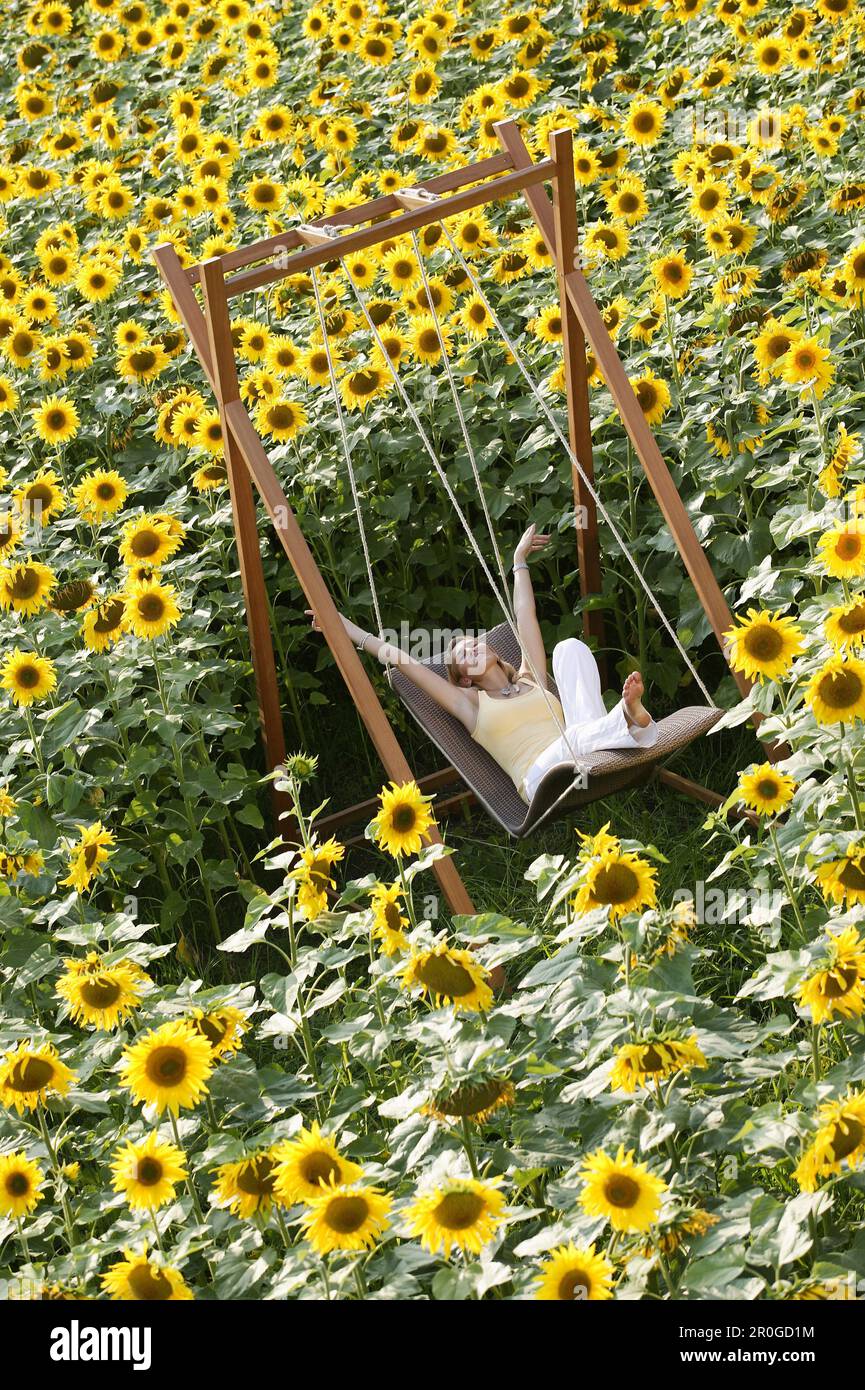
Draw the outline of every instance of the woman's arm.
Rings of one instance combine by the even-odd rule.
[[[470,693],[442,677],[395,645],[383,641],[373,634],[366,632],[344,616],[340,615],[346,632],[354,644],[362,651],[373,656],[383,664],[398,668],[416,685],[427,693],[438,704],[459,719],[470,732],[474,729],[477,717],[477,703]],[[306,610],[315,631],[321,631],[310,609]]]
[[[533,523],[525,532],[517,545],[514,555],[514,609],[519,637],[523,654],[520,675],[536,674],[538,679],[546,683],[546,655],[539,625],[537,620],[534,593],[528,565],[528,556],[545,547],[550,539],[547,534],[537,534]]]

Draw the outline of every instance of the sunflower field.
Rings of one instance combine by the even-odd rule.
[[[865,13],[856,0],[585,0],[585,4],[299,0],[0,0],[0,1291],[9,1298],[83,1300],[826,1300],[858,1297],[865,1270],[865,504],[865,165]],[[600,493],[725,713],[699,756],[701,774],[728,798],[719,810],[623,798],[514,849],[475,813],[441,823],[445,846],[424,843],[437,806],[412,783],[387,787],[269,526],[260,536],[291,755],[277,785],[294,806],[295,842],[274,833],[217,409],[149,253],[169,241],[185,266],[499,151],[494,123],[512,117],[538,160],[556,129],[572,129],[582,256],[590,286],[732,610],[729,661],[755,684],[741,701],[591,355],[587,363]],[[554,538],[534,577],[547,645],[580,629],[571,471],[470,279],[433,223],[412,243],[395,240],[320,271],[325,325],[366,512],[371,557],[389,622],[491,623],[497,616],[357,307],[359,291],[471,517],[481,519],[429,303],[432,296],[503,551],[533,519]],[[243,396],[338,606],[366,627],[374,618],[310,277],[298,274],[231,304]],[[552,258],[520,198],[455,218],[448,228],[563,421],[562,325]],[[673,708],[693,694],[644,596],[602,525],[604,592],[587,601],[603,613],[612,672],[642,669],[655,707]],[[360,845],[318,833],[322,810],[380,791],[379,808]],[[480,910],[451,917],[437,898],[432,865],[452,853]],[[420,770],[436,764],[394,710]]]

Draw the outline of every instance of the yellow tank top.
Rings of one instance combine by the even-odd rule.
[[[482,690],[478,692],[478,716],[472,738],[486,750],[513,780],[521,797],[526,801],[524,782],[526,775],[538,756],[560,736],[564,721],[560,703],[551,692],[543,692],[536,684],[531,690],[509,698],[495,698]],[[548,704],[548,700],[561,722],[560,727]]]

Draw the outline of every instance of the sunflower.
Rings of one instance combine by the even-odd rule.
[[[655,144],[659,139],[663,130],[666,114],[663,106],[656,102],[638,97],[632,101],[622,129],[625,138],[637,145],[646,146]]]
[[[802,338],[786,352],[780,375],[787,384],[805,386],[811,389],[818,398],[823,396],[834,378],[835,368],[829,360],[829,349],[824,347],[812,338]]]
[[[41,470],[34,479],[18,488],[14,494],[14,500],[25,521],[41,525],[51,520],[54,514],[62,510],[65,505],[65,498],[58,484],[57,476],[53,470]]]
[[[481,341],[487,337],[493,326],[492,316],[484,300],[478,294],[474,294],[464,302],[457,315],[456,320],[468,337],[474,341]]]
[[[97,652],[104,652],[120,639],[126,629],[126,596],[117,594],[104,599],[87,613],[82,623],[81,634],[87,649]]]
[[[219,1206],[226,1207],[239,1217],[249,1219],[259,1212],[267,1212],[272,1203],[284,1204],[284,1199],[276,1189],[277,1168],[280,1146],[276,1145],[238,1161],[222,1164],[215,1170],[216,1182],[215,1202]]]
[[[177,592],[174,586],[151,579],[132,584],[126,595],[124,617],[125,627],[141,640],[151,640],[171,630],[180,619],[180,610],[176,601]]]
[[[751,772],[740,775],[737,791],[740,799],[745,805],[754,811],[764,815],[775,815],[786,807],[794,795],[796,784],[791,776],[778,772],[770,763],[766,762]]]
[[[70,1017],[77,1023],[90,1025],[98,1029],[111,1030],[125,1022],[139,1005],[142,990],[149,981],[148,977],[134,962],[123,960],[107,965],[97,953],[91,951],[85,960],[69,959],[65,960],[66,972],[59,980],[56,987],[56,994],[67,1003]]]
[[[439,1092],[430,1103],[423,1107],[423,1112],[443,1122],[451,1122],[456,1119],[472,1120],[475,1124],[482,1124],[499,1109],[510,1106],[514,1102],[515,1092],[513,1084],[504,1078],[492,1077],[486,1080],[465,1082],[451,1090]]]
[[[656,377],[651,370],[647,370],[638,378],[631,379],[631,384],[647,423],[653,426],[660,423],[671,403],[670,391],[665,382]]]
[[[123,1194],[132,1210],[154,1211],[175,1197],[175,1185],[186,1178],[185,1155],[175,1144],[159,1140],[157,1131],[152,1131],[144,1141],[137,1144],[129,1141],[114,1152],[110,1166],[113,1174],[113,1187],[116,1192]]]
[[[462,1010],[484,1012],[491,1007],[493,996],[488,982],[489,974],[470,951],[449,947],[444,941],[431,948],[414,950],[399,974],[403,985],[407,989],[418,987],[424,997],[430,998],[438,1008],[443,1003],[452,1005],[455,1012]]]
[[[146,384],[155,380],[168,366],[169,356],[159,343],[143,343],[129,346],[119,355],[117,363],[117,371],[122,378],[141,384]]]
[[[306,412],[300,403],[279,398],[274,400],[262,400],[256,409],[255,420],[258,430],[279,442],[291,440],[302,430],[307,421]]]
[[[580,1249],[572,1243],[552,1248],[540,1268],[537,1277],[536,1299],[550,1301],[599,1301],[613,1298],[611,1286],[613,1274],[613,1267],[604,1255],[595,1253],[595,1245]]]
[[[0,608],[9,609],[23,615],[34,615],[49,605],[52,593],[58,583],[56,577],[49,567],[28,557],[24,560],[4,567],[0,571]]]
[[[23,1152],[14,1152],[0,1156],[0,1216],[19,1221],[32,1213],[43,1196],[41,1190],[44,1180],[43,1172],[36,1162],[27,1158]]]
[[[131,569],[144,563],[152,569],[157,569],[173,556],[182,542],[167,524],[151,514],[144,514],[128,521],[123,527],[120,544],[120,555],[124,564]]]
[[[401,785],[393,782],[379,794],[380,810],[370,826],[378,847],[397,857],[419,853],[425,836],[435,822],[429,808],[433,797],[424,796],[415,782],[411,781]]]
[[[361,1179],[363,1171],[359,1165],[341,1155],[332,1139],[321,1134],[318,1124],[314,1122],[309,1130],[303,1127],[293,1139],[278,1145],[275,1189],[280,1199],[289,1205],[299,1202],[307,1202],[322,1195],[324,1190],[352,1185]]]
[[[820,1179],[841,1174],[842,1164],[846,1162],[849,1171],[856,1171],[865,1156],[865,1094],[850,1091],[844,1099],[823,1103],[818,1110],[819,1129],[796,1169],[795,1177],[801,1189],[810,1192],[816,1190]]]
[[[139,1255],[125,1248],[123,1260],[113,1264],[101,1278],[102,1288],[109,1298],[116,1301],[185,1301],[193,1299],[193,1294],[176,1268],[156,1263],[149,1259],[146,1246]]]
[[[799,984],[796,990],[796,997],[801,1007],[810,1011],[812,1022],[816,1025],[838,1016],[849,1018],[857,1017],[865,1013],[865,941],[859,936],[855,927],[849,926],[837,932],[827,931],[828,940],[825,961]]]
[[[371,401],[387,393],[392,379],[387,367],[378,367],[370,362],[370,366],[358,368],[345,374],[339,382],[339,394],[347,410],[366,410]]]
[[[344,858],[345,847],[332,838],[321,844],[311,843],[300,852],[298,867],[293,870],[291,876],[298,884],[298,906],[306,919],[311,921],[326,909],[328,890],[337,887],[332,873],[333,865]]]
[[[228,1004],[206,1012],[197,1008],[186,1020],[199,1033],[206,1038],[211,1047],[214,1059],[223,1060],[237,1052],[241,1047],[243,1034],[248,1030],[249,1024],[246,1015],[240,1010]]]
[[[708,1064],[699,1046],[695,1035],[684,1039],[664,1035],[647,1041],[624,1045],[618,1049],[610,1077],[610,1086],[630,1093],[653,1082],[658,1083],[680,1073],[696,1068],[705,1068]]]
[[[35,1045],[21,1041],[15,1048],[7,1052],[0,1063],[0,1102],[22,1114],[27,1110],[35,1110],[41,1100],[44,1106],[48,1092],[65,1095],[75,1078],[74,1073],[61,1060],[54,1045],[47,1043]]]
[[[841,652],[858,649],[865,645],[865,600],[855,600],[846,604],[832,608],[826,618],[824,625],[826,639]]]
[[[610,919],[614,922],[628,913],[654,906],[656,901],[656,869],[635,854],[621,850],[617,842],[616,846],[589,860],[584,875],[584,880],[576,896],[574,907],[579,915],[598,908],[608,908]]]
[[[134,1099],[143,1104],[153,1104],[160,1115],[167,1107],[175,1116],[181,1108],[194,1108],[207,1092],[207,1081],[213,1069],[214,1062],[212,1049],[207,1039],[187,1022],[168,1022],[151,1031],[124,1050],[121,1074],[121,1083],[131,1091]]]
[[[599,255],[611,261],[621,260],[626,254],[629,246],[629,230],[622,224],[595,223],[586,233],[583,244],[584,253],[590,258]]]
[[[424,1248],[435,1255],[440,1249],[447,1260],[453,1246],[478,1256],[494,1236],[501,1222],[504,1198],[497,1185],[498,1180],[483,1182],[468,1178],[454,1178],[416,1197],[404,1214],[412,1234],[419,1237]]]
[[[450,330],[448,325],[436,320],[429,314],[416,314],[411,321],[409,331],[410,345],[415,356],[421,361],[429,365],[437,364],[442,354],[442,341],[447,354],[451,344]]]
[[[614,1231],[646,1231],[657,1220],[662,1195],[667,1189],[666,1183],[650,1172],[646,1165],[633,1162],[633,1151],[626,1152],[621,1144],[615,1158],[611,1158],[601,1149],[588,1156],[580,1172],[586,1184],[580,1198],[580,1204],[589,1216],[602,1217],[609,1221]]]
[[[842,658],[836,655],[828,660],[815,672],[806,689],[805,698],[819,724],[845,723],[865,718],[865,663],[855,657]]]
[[[865,575],[865,529],[859,519],[855,518],[844,525],[832,529],[821,536],[818,545],[820,560],[826,572],[836,578],[844,579],[859,578]]]
[[[378,883],[372,891],[371,902],[373,913],[372,936],[379,941],[382,954],[388,958],[411,949],[404,929],[410,924],[408,919],[400,911],[405,892],[399,883],[388,886]]]
[[[301,1219],[305,1237],[314,1251],[323,1256],[335,1250],[356,1251],[372,1248],[380,1235],[389,1225],[389,1213],[392,1203],[392,1199],[377,1188],[362,1184],[344,1187],[325,1187],[320,1194],[307,1199],[308,1210]]]
[[[101,820],[89,826],[78,825],[79,841],[72,849],[70,859],[70,871],[67,878],[60,881],[62,885],[75,887],[80,894],[87,891],[107,860],[115,843],[114,834],[103,827]]]
[[[815,871],[816,881],[827,900],[842,903],[865,903],[865,845],[849,844],[845,850],[842,858],[829,861],[817,867]]]
[[[57,682],[54,665],[49,659],[30,652],[23,652],[16,647],[6,658],[0,666],[0,687],[8,692],[16,705],[26,708],[35,702],[43,700],[55,689]]]
[[[788,672],[794,658],[804,648],[803,634],[790,618],[768,611],[759,611],[751,608],[746,616],[737,618],[736,624],[724,636],[729,645],[729,657],[732,667],[751,680],[780,679]]]
[[[113,515],[123,507],[128,495],[128,487],[117,470],[98,469],[87,473],[82,480],[73,490],[72,496],[74,505],[83,518],[97,523]]]

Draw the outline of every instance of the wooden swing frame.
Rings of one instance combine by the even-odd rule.
[[[172,244],[158,245],[152,255],[216,398],[219,411],[266,763],[269,772],[283,764],[286,752],[279,691],[258,530],[254,484],[389,778],[401,784],[414,775],[359,655],[345,630],[334,602],[240,394],[237,363],[231,334],[229,301],[240,295],[485,204],[522,195],[554,261],[561,305],[568,426],[571,447],[588,479],[594,478],[585,349],[589,343],[725,659],[729,661],[724,638],[732,623],[731,613],[580,268],[572,135],[569,129],[552,133],[549,158],[534,163],[514,120],[502,120],[495,127],[502,153],[416,183],[431,199],[408,188],[341,211],[184,269]],[[572,467],[580,587],[584,597],[602,592],[596,503],[576,469]],[[433,863],[440,887],[452,912],[473,913],[474,907],[451,856]],[[660,774],[670,786],[708,804],[720,804],[719,795],[665,770]],[[583,634],[602,643],[604,632],[601,611],[589,608],[583,612]],[[351,815],[371,811],[373,803],[365,802],[317,822],[320,829],[346,824]],[[459,777],[449,767],[420,780],[421,789],[434,790]],[[273,788],[275,822],[288,811],[286,798]],[[746,695],[751,683],[733,670],[739,690]],[[203,310],[194,286],[202,288]],[[433,829],[428,842],[440,839]]]

